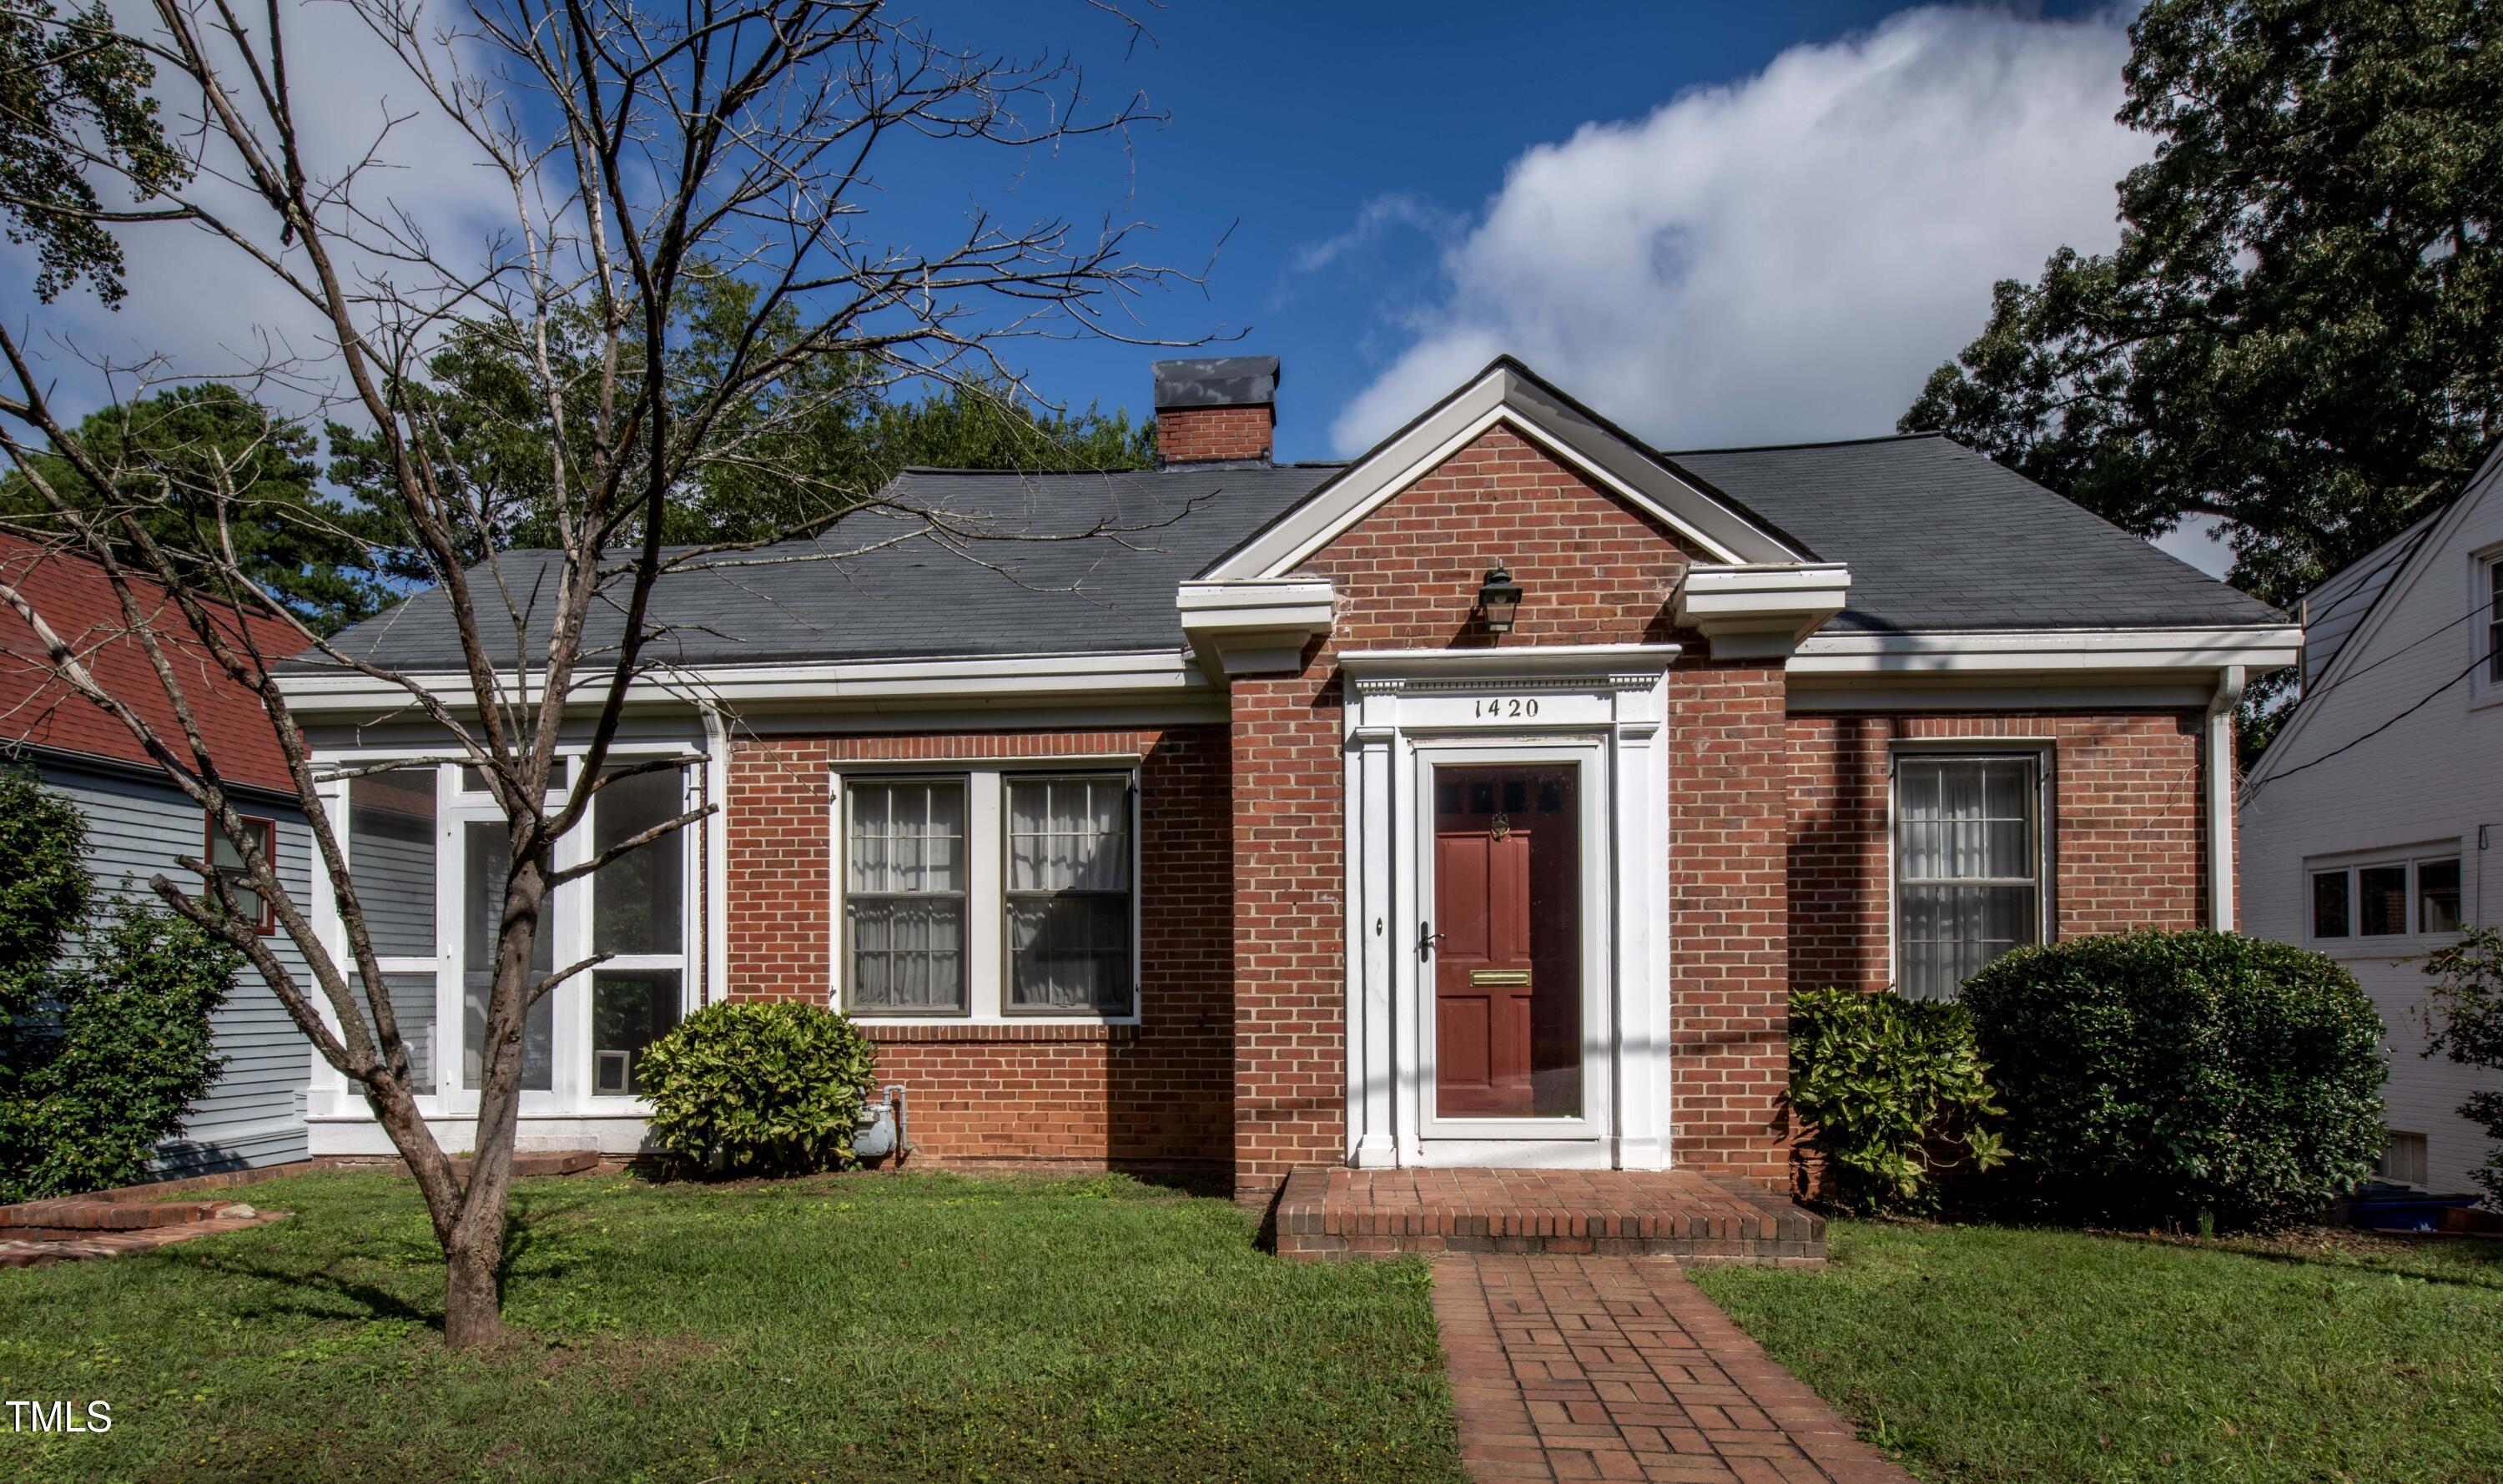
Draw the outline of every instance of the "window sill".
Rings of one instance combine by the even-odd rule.
[[[869,1041],[889,1044],[964,1044],[1016,1042],[1075,1042],[1128,1043],[1144,1039],[1144,1028],[1136,1022],[1036,1020],[998,1022],[906,1023],[856,1019],[852,1024]]]

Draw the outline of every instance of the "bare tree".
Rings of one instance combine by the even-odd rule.
[[[877,167],[899,152],[924,171],[941,144],[1046,154],[1077,135],[1121,130],[1144,116],[1137,97],[1098,111],[1071,63],[951,49],[874,0],[480,0],[422,13],[420,0],[343,0],[396,61],[420,109],[387,122],[362,158],[326,175],[315,136],[342,125],[296,110],[291,0],[154,0],[154,26],[115,33],[99,9],[62,19],[43,0],[0,0],[0,18],[53,60],[123,53],[150,67],[183,167],[131,148],[129,120],[64,107],[52,120],[11,119],[90,178],[119,176],[131,207],[88,189],[0,199],[39,235],[149,231],[194,231],[281,286],[322,324],[341,402],[378,434],[389,475],[392,555],[437,585],[457,628],[464,684],[450,694],[295,624],[310,657],[400,694],[441,740],[439,762],[475,767],[509,825],[472,1160],[456,1164],[429,1129],[326,786],[352,770],[324,767],[242,610],[288,616],[235,556],[231,523],[251,518],[247,491],[218,491],[185,541],[153,535],[147,471],[108,465],[54,404],[22,325],[0,326],[11,388],[0,396],[0,441],[47,513],[40,527],[103,564],[120,603],[122,639],[144,650],[171,712],[113,692],[17,588],[0,595],[43,638],[54,676],[128,729],[231,844],[242,869],[154,890],[250,958],[322,1058],[357,1087],[415,1176],[446,1256],[446,1339],[456,1347],[494,1339],[528,1013],[534,999],[598,960],[534,974],[532,949],[554,890],[707,814],[709,804],[559,868],[556,848],[604,788],[638,769],[606,763],[629,690],[655,673],[654,585],[691,567],[778,558],[740,550],[665,548],[662,513],[718,463],[772,474],[777,444],[812,403],[917,377],[986,387],[1012,373],[1002,348],[1021,335],[1128,332],[1131,296],[1177,275],[1132,256],[1130,224],[1005,223],[974,209],[939,248],[904,246],[876,232]],[[521,585],[494,558],[505,497],[465,478],[427,390],[425,357],[457,321],[518,350],[531,379],[553,548]],[[203,673],[262,701],[345,934],[334,955],[247,826],[192,701]],[[419,118],[451,124],[502,183],[510,217],[483,247],[448,248],[437,227],[394,208],[384,172],[393,134]],[[739,281],[738,323],[708,323],[705,355],[683,355],[687,286],[710,274]],[[293,973],[235,907],[239,887],[265,899],[310,974]],[[896,522],[970,552],[983,535],[940,510]],[[826,489],[806,526],[877,495]],[[568,724],[588,742],[569,777],[552,772]]]

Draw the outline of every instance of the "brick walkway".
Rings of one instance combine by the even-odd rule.
[[[1455,1254],[1434,1260],[1434,1307],[1448,1358],[1463,1459],[1476,1480],[1623,1479],[1725,1484],[1909,1484],[1909,1475],[1856,1437],[1853,1428],[1766,1353],[1689,1281],[1671,1260],[1653,1258]]]
[[[1332,1258],[1441,1252],[1639,1255],[1786,1265],[1821,1264],[1825,1260],[1824,1221],[1779,1193],[1725,1173],[1682,1169],[1652,1171],[1305,1166],[1291,1172],[1276,1209],[1277,1251],[1287,1258]]]

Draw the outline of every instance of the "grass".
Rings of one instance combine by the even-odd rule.
[[[439,1343],[441,1270],[414,1188],[387,1173],[297,1176],[239,1193],[292,1220],[139,1255],[0,1273],[0,1398],[111,1401],[112,1431],[86,1436],[13,1432],[0,1411],[0,1476],[42,1479],[336,1478],[677,1480],[752,1477],[903,1480],[1457,1479],[1460,1475],[1425,1269],[1418,1262],[1286,1265],[1254,1250],[1252,1224],[1227,1202],[1169,1194],[1116,1176],[1091,1181],[977,1180],[941,1175],[858,1176],[748,1186],[649,1185],[611,1175],[519,1183],[505,1314],[513,1336],[494,1354],[450,1356]]]
[[[1925,1479],[1963,1483],[2168,1480],[2490,1484],[2503,1479],[2503,1242],[2310,1238],[2276,1242],[2180,1241],[2042,1230],[1835,1221],[1829,1231],[1832,1266],[1821,1270],[1702,1269],[1696,1279],[1768,1350]]]

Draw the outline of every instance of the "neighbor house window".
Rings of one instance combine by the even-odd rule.
[[[2486,674],[2489,682],[2503,686],[2503,556],[2487,562],[2488,589],[2486,631]]]
[[[2427,1184],[2427,1142],[2424,1133],[2391,1130],[2387,1134],[2384,1148],[2377,1164],[2376,1174],[2383,1179],[2417,1186]]]
[[[1009,959],[1006,1010],[1084,1010],[1124,1014],[1132,1005],[1130,832],[1130,787],[1124,774],[1014,779],[1008,783],[1007,928]]]
[[[2039,816],[2040,763],[2031,755],[1972,758],[1903,757],[1897,762],[1897,837],[1899,984],[1903,994],[1915,998],[1952,998],[1960,985],[1995,958],[2017,947],[2040,938],[2041,849]]]
[[[847,817],[844,910],[850,1008],[862,1014],[963,1014],[967,1009],[966,897],[969,884],[966,784],[962,779],[856,782],[845,790]]]
[[[2315,938],[2345,938],[2350,936],[2350,873],[2340,870],[2314,873],[2312,878],[2313,931]]]
[[[2311,871],[2311,935],[2316,940],[2399,937],[2457,932],[2463,925],[2460,857],[2452,855],[2323,868]]]
[[[242,853],[214,821],[204,818],[205,859],[224,881],[238,907],[259,934],[273,934],[276,928],[274,905],[247,885],[247,869]],[[243,826],[256,836],[263,860],[274,867],[276,860],[276,827],[273,820],[243,816]]]

